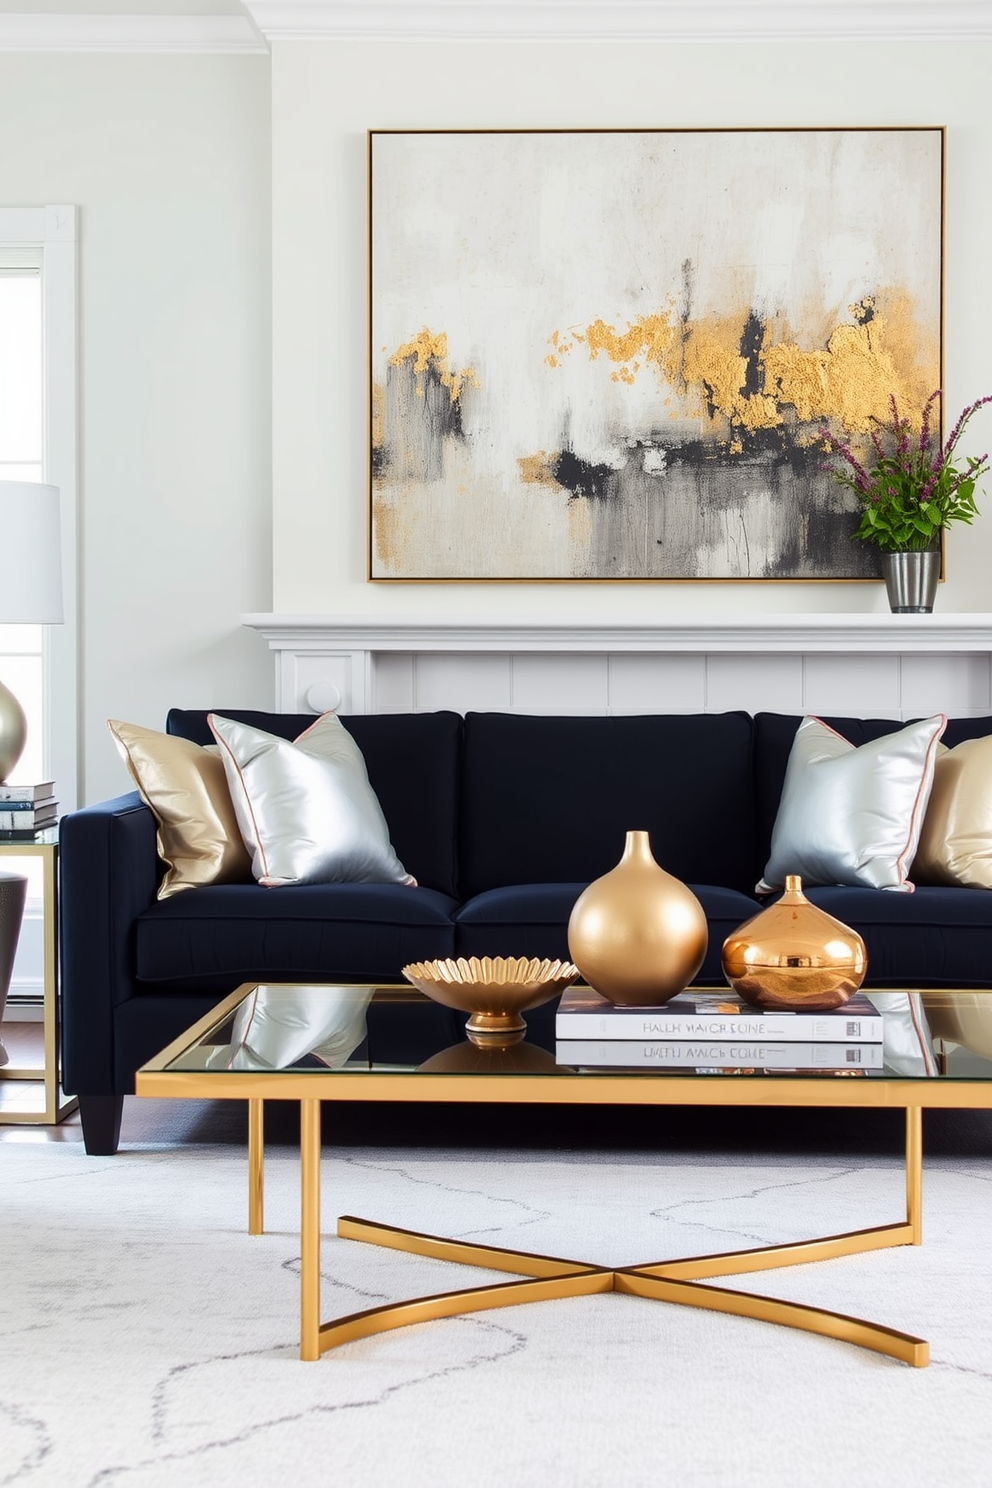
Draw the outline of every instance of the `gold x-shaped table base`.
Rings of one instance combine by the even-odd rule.
[[[928,1344],[915,1336],[851,1316],[759,1294],[704,1284],[707,1278],[816,1262],[884,1248],[921,1243],[922,1171],[922,1114],[919,1108],[906,1109],[906,1219],[902,1222],[805,1241],[615,1268],[419,1233],[351,1216],[338,1219],[337,1235],[439,1259],[512,1273],[524,1279],[457,1290],[390,1303],[320,1324],[320,1100],[301,1101],[301,1358],[307,1361],[340,1344],[415,1323],[505,1306],[612,1291],[778,1323],[865,1347],[919,1368],[930,1362]],[[249,1125],[249,1231],[262,1232],[262,1101],[251,1101]]]

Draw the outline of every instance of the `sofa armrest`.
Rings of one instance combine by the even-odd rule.
[[[162,867],[157,855],[155,818],[135,792],[67,814],[60,823],[60,928],[62,983],[63,1076],[65,1091],[82,1095],[108,1095],[114,1092],[114,1008],[135,994],[135,918],[154,903]]]

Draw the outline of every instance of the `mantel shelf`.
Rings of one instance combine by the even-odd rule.
[[[936,614],[929,615],[855,614],[784,614],[706,618],[665,618],[649,622],[550,623],[546,621],[458,620],[399,617],[280,614],[246,614],[243,624],[256,630],[274,651],[466,652],[563,653],[626,653],[649,652],[781,654],[814,652],[896,654],[992,652],[992,613]]]

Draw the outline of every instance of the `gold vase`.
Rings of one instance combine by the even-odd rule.
[[[708,947],[708,927],[702,906],[688,887],[661,868],[652,856],[648,831],[628,831],[623,857],[614,869],[588,886],[574,905],[568,925],[569,954],[586,983],[610,1001],[619,1005],[658,1006],[682,991],[698,972]]]
[[[781,899],[740,926],[724,942],[721,959],[728,982],[745,1002],[761,1008],[828,1010],[844,1005],[860,986],[868,970],[865,943],[855,931],[809,902],[802,892],[801,878],[788,874]]]

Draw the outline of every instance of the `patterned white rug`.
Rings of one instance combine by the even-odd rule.
[[[988,1488],[992,1481],[992,1291],[989,1255],[992,1161],[973,1157],[936,1157],[926,1165],[924,1245],[752,1276],[741,1285],[880,1321],[930,1340],[932,1364],[918,1371],[854,1347],[771,1325],[611,1294],[497,1311],[413,1327],[347,1345],[308,1365],[298,1361],[297,1165],[291,1149],[275,1149],[267,1164],[267,1234],[247,1236],[245,1154],[232,1146],[134,1147],[111,1159],[87,1158],[78,1144],[0,1143],[0,1485],[34,1488],[249,1488],[259,1485],[367,1488],[657,1488],[667,1484],[741,1488],[911,1488],[916,1485]],[[375,1148],[328,1154],[324,1162],[323,1316],[485,1280],[486,1274],[335,1238],[334,1217],[349,1212],[418,1229],[618,1265],[835,1232],[901,1219],[904,1181],[898,1159],[669,1159],[638,1153],[597,1154],[421,1152]]]

